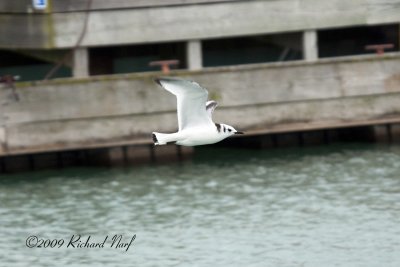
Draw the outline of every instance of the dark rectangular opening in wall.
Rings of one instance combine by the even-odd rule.
[[[203,65],[206,67],[221,66],[245,64],[286,61],[293,60],[299,60],[303,58],[302,51],[302,37],[301,33],[287,33],[283,34],[265,35],[246,37],[224,38],[225,39],[207,40],[203,41]]]
[[[179,65],[175,67],[171,67],[172,69],[177,68],[179,69],[186,68],[185,45],[184,43],[164,43],[160,44],[154,44],[138,45],[122,46],[91,48],[89,53],[90,59],[90,74],[95,75],[112,74],[138,72],[155,71],[161,70],[159,67],[149,66],[149,62],[153,61],[175,59],[179,60]]]
[[[393,48],[385,50],[386,52],[397,51],[399,50],[399,25],[397,24],[389,25],[367,26],[325,30],[318,31],[318,41],[319,57],[323,58],[326,57],[332,57],[367,54],[373,54],[377,52],[373,50],[367,50],[365,46],[380,44],[393,44]]]
[[[19,81],[31,81],[44,79],[47,74],[68,52],[67,50],[20,50],[16,51],[4,50],[0,50],[0,76],[6,75],[19,76]],[[72,77],[72,69],[66,64],[60,67],[52,77],[53,78],[68,77]]]

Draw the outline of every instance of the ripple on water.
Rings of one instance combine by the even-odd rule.
[[[82,265],[147,266],[391,266],[400,266],[400,254],[396,252],[400,244],[400,150],[398,146],[386,146],[358,145],[316,148],[257,151],[212,149],[201,149],[193,161],[178,165],[145,167],[132,169],[78,169],[6,176],[0,178],[0,239],[0,250],[9,266],[78,266]],[[125,236],[137,234],[133,247],[127,252],[110,249],[27,249],[24,244],[26,238],[33,234],[47,238],[60,238],[69,239],[73,234],[92,235],[93,239],[99,239],[119,233]]]

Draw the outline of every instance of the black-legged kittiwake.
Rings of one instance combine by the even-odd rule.
[[[176,96],[177,100],[177,106],[178,124],[179,128],[178,132],[169,134],[154,132],[152,133],[153,139],[155,145],[164,145],[170,143],[174,143],[178,145],[189,146],[193,146],[217,143],[226,138],[235,134],[244,134],[236,130],[231,126],[224,124],[214,123],[212,120],[212,114],[218,103],[212,100],[207,102],[208,96],[208,91],[195,82],[176,78],[166,77],[164,78],[159,78],[155,80],[160,86]]]

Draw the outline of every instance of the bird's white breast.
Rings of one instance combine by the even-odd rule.
[[[211,144],[218,142],[227,137],[222,134],[218,133],[218,132],[214,126],[210,127],[195,127],[183,130],[184,131],[179,132],[183,138],[183,139],[177,142],[176,143],[176,144],[186,146],[193,146]]]

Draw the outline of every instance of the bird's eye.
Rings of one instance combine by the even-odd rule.
[[[233,130],[229,129],[227,130],[230,132]]]

